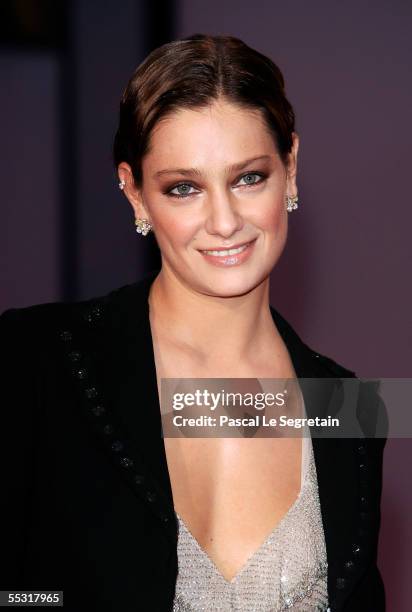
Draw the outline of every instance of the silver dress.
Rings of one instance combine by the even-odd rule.
[[[308,429],[302,440],[301,490],[296,500],[275,528],[231,581],[226,580],[187,528],[180,516],[176,513],[179,527],[178,538],[178,575],[172,612],[230,612],[279,612],[287,609],[296,612],[311,611],[326,611],[328,607],[326,549],[319,502],[317,478],[310,433]]]

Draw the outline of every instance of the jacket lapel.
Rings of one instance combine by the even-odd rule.
[[[117,292],[113,292],[107,301],[103,339],[101,369],[104,379],[111,382],[107,392],[114,411],[121,419],[124,435],[129,441],[128,450],[134,457],[135,466],[143,477],[135,486],[139,493],[143,494],[149,507],[164,520],[165,525],[175,540],[175,534],[169,529],[175,518],[174,513],[171,487],[162,435],[160,406],[158,396],[155,365],[149,318],[148,296],[151,283],[156,275],[152,275],[139,283],[127,286]]]
[[[362,492],[359,488],[359,466],[363,465],[362,453],[365,448],[360,440],[349,438],[323,438],[316,435],[315,430],[311,427],[312,442],[318,482],[319,497],[328,561],[328,589],[330,605],[333,611],[341,610],[345,600],[363,571],[368,557],[365,537],[366,533],[360,520],[361,514],[358,503],[362,498]],[[327,415],[329,402],[336,388],[338,378],[353,377],[354,373],[325,358],[310,350],[301,340],[291,327],[275,309],[271,308],[274,321],[287,347],[302,389],[308,417]],[[315,380],[320,378],[324,379],[320,385]]]

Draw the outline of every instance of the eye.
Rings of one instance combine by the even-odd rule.
[[[263,174],[255,172],[250,172],[242,176],[240,180],[245,180],[244,186],[252,186],[262,182],[263,181],[265,177]]]
[[[179,183],[164,192],[167,196],[177,198],[186,198],[197,193],[194,187],[189,183]],[[250,172],[243,175],[240,179],[240,181],[244,180],[244,183],[237,183],[244,187],[252,187],[264,181],[266,177],[263,173],[257,172]],[[194,189],[194,192],[189,190]]]
[[[176,185],[166,192],[168,196],[169,195],[173,197],[182,198],[187,197],[193,193],[195,192],[193,192],[188,191],[194,187],[188,183],[181,183],[177,185]],[[175,190],[178,190],[178,192],[174,193]]]

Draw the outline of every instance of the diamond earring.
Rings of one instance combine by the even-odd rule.
[[[286,208],[288,212],[290,212],[298,208],[298,196],[291,196],[287,194],[286,197]]]
[[[120,190],[123,190],[125,186],[125,182],[122,178],[122,181],[121,179],[118,185]]]
[[[145,236],[149,233],[152,228],[152,225],[146,220],[148,219],[143,219],[137,218],[135,221],[136,228],[136,232],[141,234]]]

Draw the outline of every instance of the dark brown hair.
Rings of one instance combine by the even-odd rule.
[[[158,121],[170,113],[182,108],[205,107],[221,96],[239,106],[260,110],[267,125],[274,137],[278,152],[285,164],[293,143],[292,139],[295,123],[294,110],[285,95],[284,79],[280,70],[272,60],[247,45],[239,39],[231,36],[194,35],[161,46],[150,53],[133,74],[123,94],[120,105],[119,125],[114,139],[113,154],[115,169],[123,160],[131,166],[136,185],[141,186],[142,180],[141,161],[149,149],[151,132]]]

